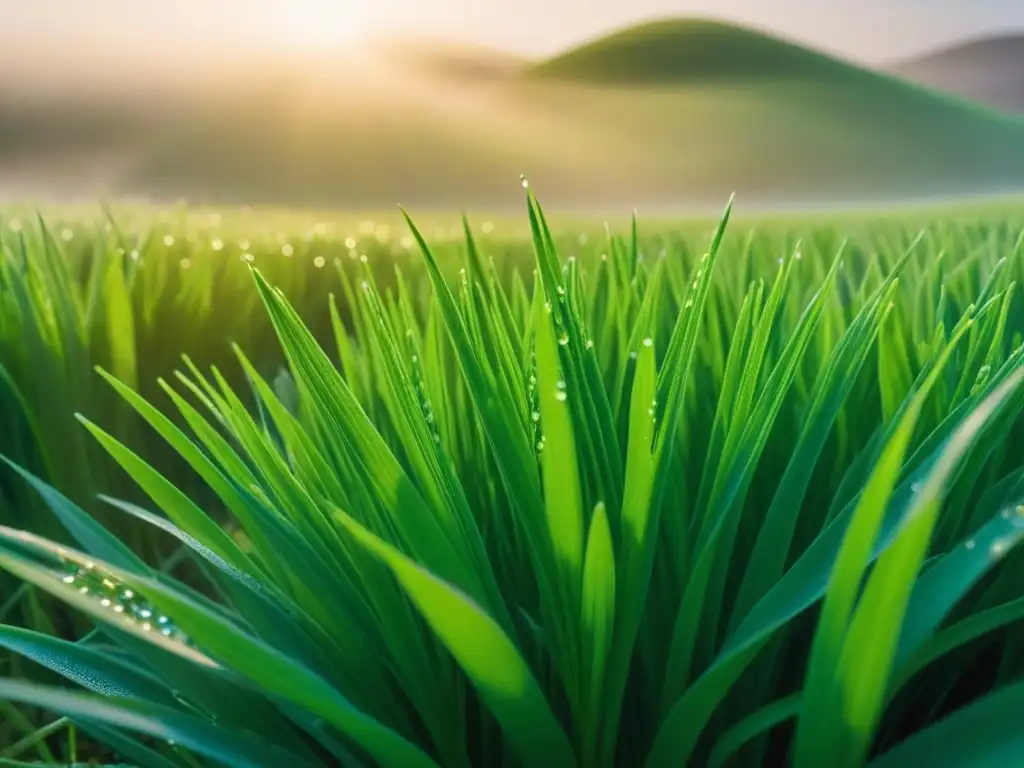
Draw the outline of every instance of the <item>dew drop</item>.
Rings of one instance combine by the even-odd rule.
[[[224,244],[222,240],[218,238],[212,240],[211,246],[214,251],[220,251],[224,249]]]
[[[650,337],[646,337],[642,342],[643,346],[648,347],[652,347],[653,343],[653,339]]]
[[[322,268],[325,266],[326,262],[325,258],[321,256],[317,256],[313,261],[315,268]]]
[[[168,234],[163,238],[163,242],[165,246],[170,247],[174,245],[176,239],[172,235]]]
[[[539,422],[541,415],[538,411],[534,411],[531,413],[531,417],[533,421],[534,422]]]
[[[525,189],[529,188],[529,182],[526,176],[524,175],[520,175],[520,180],[523,188]]]
[[[569,343],[569,338],[567,334],[563,334],[559,337],[558,342],[560,346],[565,346]]]
[[[282,246],[282,254],[286,257],[291,257],[294,253],[294,249],[292,245],[287,243]]]
[[[182,258],[179,263],[180,269],[186,270],[191,267],[191,260],[188,258]]]

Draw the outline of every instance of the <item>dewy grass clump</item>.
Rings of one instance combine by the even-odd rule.
[[[345,302],[329,301],[333,341],[327,351],[254,257],[251,277],[287,362],[235,346],[241,384],[194,364],[160,384],[167,411],[116,370],[99,373],[150,430],[125,433],[83,414],[80,421],[162,515],[105,496],[139,530],[161,531],[189,552],[188,580],[171,577],[34,474],[21,470],[78,547],[0,527],[0,567],[88,614],[99,630],[76,644],[23,628],[0,626],[0,644],[70,679],[78,689],[0,679],[0,699],[54,711],[132,764],[165,768],[214,762],[234,766],[628,766],[735,765],[860,766],[1012,764],[1024,758],[1019,716],[1024,709],[1021,561],[1015,548],[1024,533],[1024,483],[1022,310],[1014,293],[1024,262],[1012,235],[993,229],[982,248],[973,233],[889,240],[872,250],[823,238],[802,244],[762,235],[729,244],[727,212],[704,248],[610,236],[603,256],[561,259],[540,207],[528,192],[535,271],[501,272],[465,228],[464,269],[455,279],[411,221],[426,272],[407,266],[386,279],[364,258],[339,268]],[[180,295],[197,297],[214,275],[194,253]],[[147,433],[178,456],[174,471],[156,470]],[[116,359],[131,373],[127,345]]]

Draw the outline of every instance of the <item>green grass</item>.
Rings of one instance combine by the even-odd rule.
[[[1024,701],[1019,540],[1024,529],[1024,312],[1016,288],[1024,270],[1020,212],[907,215],[832,223],[728,222],[656,229],[548,223],[531,195],[525,235],[507,221],[468,223],[463,237],[453,239],[451,221],[405,230],[381,220],[325,222],[297,214],[131,213],[52,220],[53,239],[27,220],[3,229],[0,358],[9,374],[1,406],[18,419],[0,440],[0,451],[26,468],[0,470],[0,565],[23,590],[0,633],[16,673],[0,679],[2,759],[71,760],[71,723],[78,751],[104,743],[119,760],[143,766],[382,765],[797,765],[1013,765],[1024,751],[1016,715]],[[42,729],[18,718],[53,713]]]

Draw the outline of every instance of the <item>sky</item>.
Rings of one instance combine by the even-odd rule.
[[[75,64],[111,55],[185,58],[191,51],[316,50],[352,48],[369,36],[432,38],[494,47],[533,57],[545,56],[617,28],[652,18],[688,16],[714,17],[751,24],[858,62],[876,64],[898,59],[965,37],[996,32],[1024,32],[1024,0],[657,0],[33,0],[6,3],[0,25],[0,52],[27,65],[60,58]]]

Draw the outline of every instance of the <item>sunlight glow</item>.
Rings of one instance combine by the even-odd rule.
[[[280,5],[284,34],[292,44],[304,47],[324,48],[350,43],[361,37],[364,31],[363,0],[289,0]]]

